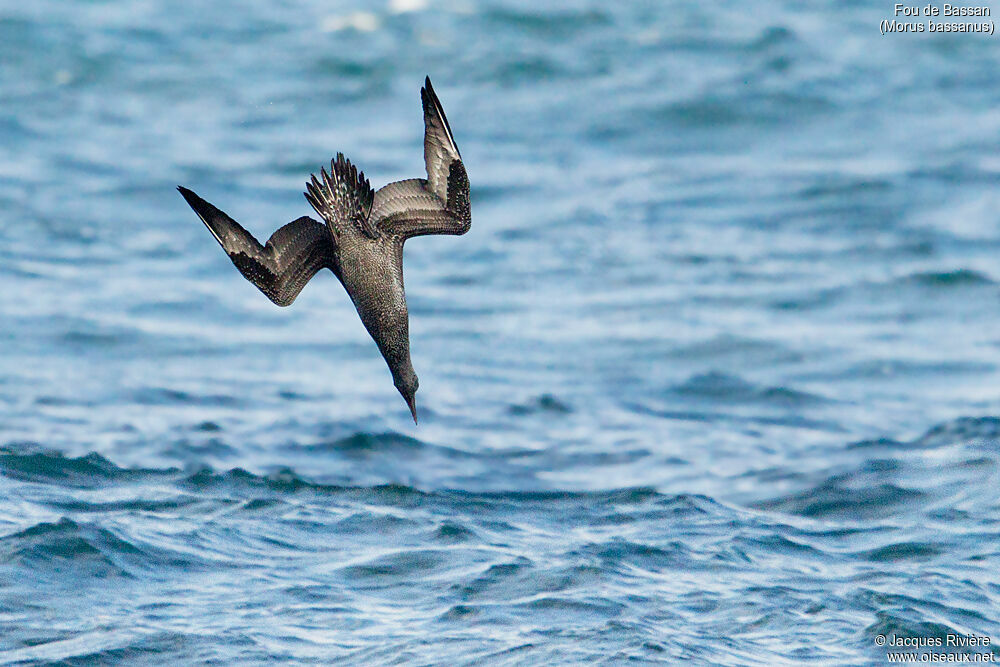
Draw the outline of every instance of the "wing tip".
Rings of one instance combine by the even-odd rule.
[[[225,221],[227,217],[224,213],[200,197],[192,191],[178,184],[177,188],[181,195],[221,246],[229,253],[222,236],[225,229]]]
[[[208,203],[191,190],[179,185],[177,187],[178,191],[192,209],[205,221],[205,214],[211,210]]]
[[[453,135],[450,125],[442,105],[431,84],[429,76],[425,76],[425,83],[421,90],[422,103],[425,111],[425,125],[428,114],[432,113],[438,117],[440,123],[443,127],[447,138],[455,152],[460,158],[461,154]]]
[[[192,202],[200,199],[194,192],[184,186],[178,185],[177,190],[186,201],[193,206]]]
[[[425,107],[432,106],[430,107],[440,106],[440,102],[439,102],[430,80],[429,76],[425,76],[425,82],[421,89],[421,97]]]

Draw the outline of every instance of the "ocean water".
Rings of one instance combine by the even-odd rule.
[[[879,35],[892,2],[573,2],[550,6],[518,0],[401,0],[352,5],[309,0],[210,2],[40,2],[0,3],[0,662],[31,664],[582,664],[880,664],[886,657],[876,637],[1000,636],[1000,51],[993,37],[967,34]],[[310,211],[300,192],[308,175],[342,150],[378,185],[423,174],[419,86],[429,73],[442,100],[473,184],[473,228],[465,237],[425,237],[407,243],[405,265],[421,423],[415,426],[342,288],[328,271],[318,276],[289,309],[277,309],[240,276],[174,188],[182,183],[225,210],[259,237]]]

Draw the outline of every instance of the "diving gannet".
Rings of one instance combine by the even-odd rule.
[[[307,283],[320,269],[328,268],[338,277],[352,300],[361,319],[388,364],[395,385],[417,423],[415,395],[419,385],[409,352],[408,319],[402,268],[403,245],[410,237],[433,234],[463,235],[471,228],[471,213],[467,173],[440,102],[427,77],[421,92],[425,126],[424,155],[427,177],[393,182],[373,192],[368,179],[340,152],[332,162],[330,174],[321,168],[321,179],[314,175],[306,185],[305,197],[326,224],[304,215],[278,229],[263,246],[235,220],[185,187],[177,188],[207,227],[241,273],[278,306],[289,306]]]

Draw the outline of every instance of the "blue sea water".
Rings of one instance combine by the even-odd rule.
[[[568,2],[405,0],[353,5],[306,0],[235,2],[40,2],[0,4],[0,662],[32,664],[252,664],[260,662],[390,664],[880,664],[876,636],[941,637],[954,632],[1000,639],[1000,53],[993,37],[961,34],[879,35],[893,2]],[[300,194],[307,175],[342,150],[378,185],[423,173],[419,87],[429,73],[446,109],[473,184],[473,229],[465,237],[424,237],[407,243],[405,265],[421,424],[415,426],[343,289],[327,271],[288,309],[277,309],[240,276],[174,188],[186,184],[262,238],[310,209]]]

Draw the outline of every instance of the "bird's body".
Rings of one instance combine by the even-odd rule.
[[[338,277],[351,298],[363,322],[389,366],[396,387],[404,397],[416,422],[415,393],[419,384],[410,359],[407,310],[402,269],[403,244],[410,237],[428,234],[464,234],[471,225],[468,178],[440,103],[427,78],[422,93],[425,124],[425,162],[428,178],[397,181],[373,192],[367,179],[340,153],[331,163],[331,173],[321,170],[321,178],[312,175],[305,195],[325,223],[304,216],[278,229],[263,247],[252,235],[230,217],[186,188],[177,188],[220,243],[242,274],[278,306],[290,306],[306,283],[322,268],[328,268]]]
[[[392,370],[409,368],[412,373],[409,349],[408,324],[408,313],[402,273],[402,242],[391,239],[358,239],[346,246],[352,249],[341,253],[341,279],[356,308],[363,323]]]

